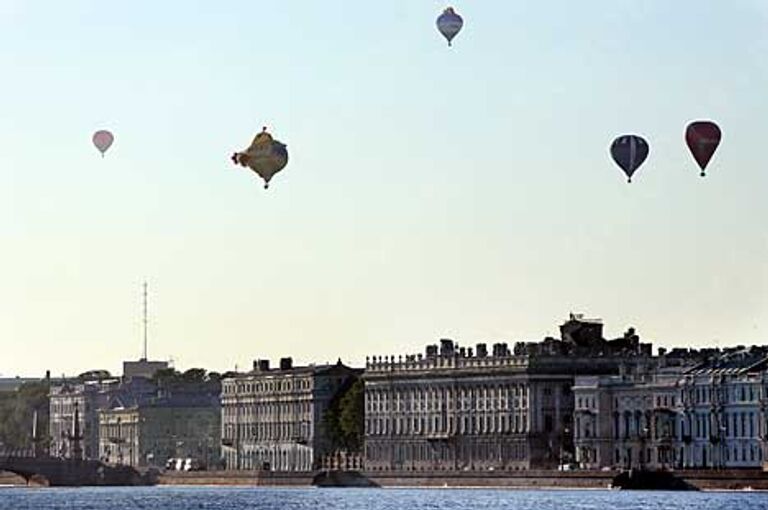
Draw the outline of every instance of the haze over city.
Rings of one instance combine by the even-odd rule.
[[[0,262],[0,375],[74,374],[99,367],[119,374],[121,361],[140,357],[142,335],[142,282],[149,282],[149,358],[221,371],[248,367],[253,358],[291,356],[299,363],[334,361],[360,366],[367,355],[413,353],[444,336],[463,343],[535,340],[554,334],[570,311],[604,319],[608,338],[633,327],[656,346],[707,346],[763,343],[768,329],[768,205],[763,136],[768,128],[768,6],[757,1],[453,2],[467,17],[462,33],[450,50],[435,34],[434,17],[442,2],[254,2],[162,4],[141,0],[103,10],[100,2],[75,0],[59,3],[0,0]],[[265,191],[256,175],[229,162],[229,154],[246,146],[263,125],[289,146],[290,162]],[[723,140],[703,179],[683,141],[685,124],[696,119],[713,119],[723,128]],[[611,139],[626,132],[644,135],[651,154],[630,185],[607,153]],[[115,144],[102,159],[89,140],[98,128],[115,132]]]

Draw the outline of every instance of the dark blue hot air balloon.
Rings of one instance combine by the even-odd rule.
[[[449,47],[451,45],[451,41],[460,31],[463,25],[463,19],[454,11],[452,7],[448,7],[437,19],[436,23],[439,31],[447,39]]]
[[[615,139],[610,148],[611,155],[614,160],[627,176],[630,183],[633,175],[638,168],[643,164],[649,153],[649,145],[642,137],[635,135],[622,135]]]

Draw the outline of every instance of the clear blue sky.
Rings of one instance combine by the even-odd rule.
[[[768,5],[764,0],[455,1],[466,25],[449,50],[433,23],[446,4],[433,1],[247,1],[129,2],[0,0],[0,374],[72,373],[99,367],[119,372],[121,361],[141,354],[141,281],[150,283],[150,358],[175,358],[177,366],[224,370],[248,365],[253,358],[292,355],[299,362],[344,360],[361,364],[365,356],[421,351],[424,345],[446,335],[462,342],[535,340],[552,333],[570,311],[604,318],[609,336],[631,327],[660,346],[760,343],[768,333],[768,171],[765,167],[765,135],[768,125]],[[263,124],[288,146],[291,161],[266,193],[255,175],[229,162],[230,153],[244,149]],[[723,143],[702,180],[682,139],[687,122],[713,118],[723,127]],[[631,186],[607,156],[611,139],[626,132],[644,135],[652,149]],[[114,131],[116,142],[103,160],[89,142],[92,132],[102,128]]]

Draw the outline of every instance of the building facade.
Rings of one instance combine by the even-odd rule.
[[[573,315],[561,328],[561,340],[549,338],[537,343],[517,343],[512,353],[504,343],[495,344],[489,354],[486,344],[477,344],[476,349],[459,347],[452,340],[444,339],[437,345],[428,346],[425,355],[375,357],[367,360],[365,374],[365,468],[372,471],[449,470],[514,470],[538,468],[553,468],[572,459],[573,447],[574,377],[579,374],[618,374],[619,366],[628,358],[639,363],[651,357],[650,345],[641,343],[632,329],[622,338],[611,341],[603,339],[601,322]]]
[[[143,358],[136,361],[123,361],[123,375],[127,378],[137,377],[152,378],[159,370],[165,370],[169,368],[169,363],[164,361],[151,361]]]
[[[575,429],[576,465],[583,469],[619,468],[626,469],[635,468],[646,469],[670,468],[677,465],[679,461],[675,447],[676,437],[678,393],[677,382],[679,374],[649,373],[641,375],[630,375],[595,377],[580,377],[575,380],[574,393],[576,405],[574,418]]]
[[[124,380],[116,378],[70,381],[51,386],[49,394],[49,434],[51,439],[50,454],[55,457],[72,458],[98,459],[100,450],[99,431],[99,413],[109,407],[111,401],[118,395],[151,394],[157,389],[150,381],[143,378],[135,378]],[[74,433],[75,426],[74,419],[77,413],[79,434]]]
[[[678,410],[680,433],[678,447],[681,457],[681,467],[694,468],[728,468],[761,467],[766,456],[766,370],[768,366],[768,349],[755,347],[750,349],[740,348],[729,350],[719,356],[688,371],[679,383],[680,405]]]
[[[323,417],[333,398],[359,376],[359,371],[343,365],[340,360],[336,365],[315,365],[294,367],[291,358],[282,358],[279,368],[270,368],[268,359],[255,361],[251,372],[222,380],[222,449],[227,469],[244,470],[309,471],[318,467],[319,459],[330,451],[331,443],[323,423]]]
[[[107,406],[110,394],[118,389],[120,383],[119,379],[108,379],[104,380],[67,382],[60,385],[52,385],[49,394],[49,434],[51,439],[50,454],[56,457],[94,459],[98,458],[99,433],[99,410]],[[79,422],[76,427],[74,421],[77,414]],[[77,427],[78,433],[74,434]],[[83,436],[78,438],[74,435]]]
[[[674,368],[663,366],[667,360],[661,360],[662,367],[643,374],[624,374],[619,377],[578,378],[574,390],[576,402],[576,458],[580,467],[591,469],[606,468],[692,469],[761,468],[767,456],[766,446],[768,415],[768,349],[762,347],[740,348],[692,352],[686,362]]]
[[[104,462],[139,467],[163,467],[170,458],[192,458],[202,467],[209,468],[219,467],[220,460],[221,410],[217,398],[207,398],[203,394],[192,398],[175,396],[136,404],[129,407],[119,406],[100,412],[100,457]]]

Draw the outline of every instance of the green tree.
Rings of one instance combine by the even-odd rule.
[[[211,394],[219,394],[221,387],[220,375],[214,372],[208,374],[205,369],[199,368],[191,368],[182,373],[172,368],[157,370],[152,379],[154,384],[160,389],[173,393],[196,392],[205,392]]]
[[[187,370],[182,374],[182,378],[184,382],[197,383],[203,383],[206,379],[206,370],[201,368],[192,368]]]
[[[364,384],[362,379],[358,378],[346,392],[341,399],[339,407],[339,427],[345,449],[352,452],[358,452],[362,449],[364,434]]]
[[[345,450],[349,452],[359,452],[363,446],[364,424],[364,387],[362,379],[356,378],[348,381],[333,398],[323,417],[323,424],[331,443],[331,450]]]
[[[156,371],[152,377],[152,380],[155,385],[160,386],[171,384],[176,381],[180,377],[180,373],[173,368],[165,368]]]
[[[49,403],[49,384],[46,380],[38,382],[26,383],[13,392],[6,392],[0,395],[0,443],[9,448],[30,448],[33,444],[32,437],[33,417],[37,410],[37,432],[41,445],[44,449],[48,441],[47,433],[48,429]]]

